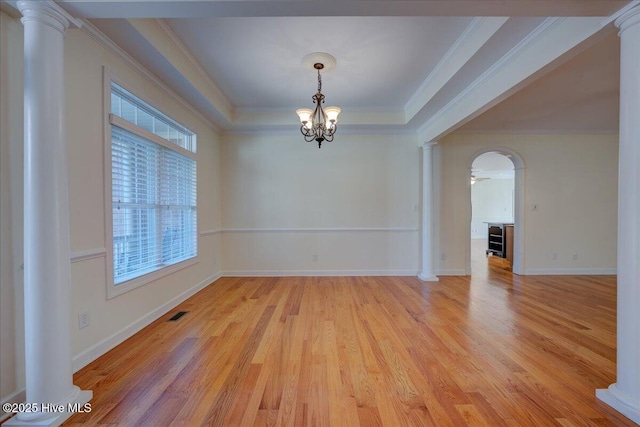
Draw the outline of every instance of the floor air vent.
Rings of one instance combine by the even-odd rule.
[[[186,314],[189,313],[186,311],[182,311],[178,312],[170,318],[169,317],[168,321],[177,321],[181,318]]]

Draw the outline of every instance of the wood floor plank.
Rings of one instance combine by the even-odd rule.
[[[473,258],[472,277],[441,277],[439,282],[424,282],[412,277],[322,277],[222,278],[174,309],[190,312],[177,322],[166,322],[168,314],[78,372],[73,383],[94,391],[91,413],[73,415],[65,425],[161,426],[386,426],[630,426],[634,424],[595,398],[594,388],[604,388],[615,381],[616,281],[614,276],[513,276],[503,258],[482,256]]]

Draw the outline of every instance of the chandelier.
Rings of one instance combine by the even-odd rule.
[[[322,93],[322,80],[320,71],[325,68],[324,64],[320,62],[316,62],[312,65],[317,72],[318,78],[318,89],[316,94],[312,98],[315,105],[315,110],[302,108],[295,111],[299,117],[301,124],[300,130],[306,142],[310,142],[314,140],[318,143],[320,149],[323,141],[332,142],[337,128],[338,116],[341,111],[340,107],[332,106],[323,109],[322,105],[326,97]]]

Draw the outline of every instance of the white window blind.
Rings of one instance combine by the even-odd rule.
[[[111,113],[119,117],[180,147],[192,152],[196,153],[196,136],[187,129],[181,126],[173,120],[143,101],[121,87],[112,83],[111,90]]]
[[[113,262],[114,284],[117,285],[146,274],[197,256],[197,177],[195,159],[186,155],[179,149],[173,150],[169,144],[154,142],[155,136],[148,138],[144,131],[136,132],[137,126],[116,126],[122,121],[112,120],[111,133],[113,225]],[[186,137],[173,139],[183,142],[175,145],[184,147],[191,135],[185,133]]]

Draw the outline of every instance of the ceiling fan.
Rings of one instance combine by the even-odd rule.
[[[492,179],[489,177],[476,177],[476,176],[472,174],[471,177],[470,181],[471,185],[473,185],[477,182],[481,182],[482,181]]]

